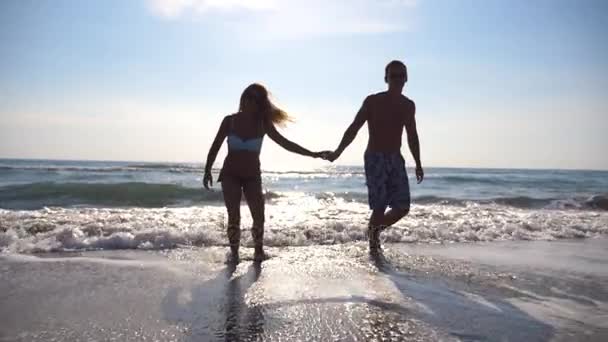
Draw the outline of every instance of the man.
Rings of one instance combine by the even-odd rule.
[[[403,62],[395,60],[388,63],[385,69],[385,81],[388,85],[387,91],[371,95],[366,98],[352,123],[345,132],[341,142],[336,150],[327,154],[326,159],[333,161],[339,157],[348,145],[352,143],[361,127],[368,122],[369,138],[364,160],[369,203],[372,212],[368,229],[370,252],[374,253],[380,250],[379,236],[381,231],[397,222],[409,212],[410,206],[410,196],[409,187],[404,160],[400,152],[404,126],[407,133],[408,145],[416,164],[416,178],[418,183],[422,182],[424,175],[420,158],[420,150],[415,118],[415,103],[401,93],[407,80],[407,69]],[[387,207],[392,208],[386,212]]]

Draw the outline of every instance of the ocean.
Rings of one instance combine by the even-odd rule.
[[[311,341],[322,340],[359,341],[607,341],[608,285],[606,262],[608,258],[608,172],[590,171],[427,168],[424,183],[416,184],[409,170],[413,202],[410,214],[382,234],[384,251],[381,256],[369,255],[365,235],[369,212],[363,169],[359,166],[329,166],[313,170],[265,170],[263,176],[266,199],[265,251],[270,258],[261,264],[252,261],[251,220],[245,201],[242,205],[241,263],[227,263],[226,213],[218,183],[211,192],[203,189],[201,164],[77,161],[21,160],[0,160],[0,280],[0,341],[98,340],[211,341]]]
[[[226,213],[219,184],[211,191],[202,189],[202,168],[201,164],[0,159],[0,251],[7,253],[24,253],[128,249],[167,249],[192,246],[223,246],[227,243],[225,235]],[[385,232],[382,237],[386,242],[405,243],[460,243],[476,241],[547,240],[596,237],[608,233],[608,171],[538,170],[458,168],[427,168],[424,182],[417,185],[409,169],[412,207],[409,215]],[[299,246],[339,244],[364,240],[369,213],[364,173],[362,166],[329,166],[309,171],[289,170],[264,170],[263,177],[266,199],[265,244],[269,246]],[[247,230],[251,222],[247,206],[242,202],[242,229]],[[244,246],[252,245],[250,234],[243,232],[242,237]]]

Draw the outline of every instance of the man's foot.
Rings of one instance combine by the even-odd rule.
[[[376,249],[380,247],[379,236],[379,228],[375,226],[370,226],[369,228],[368,226],[367,236],[369,244],[370,249]]]
[[[381,247],[379,238],[380,234],[381,227],[375,226],[370,226],[368,229],[368,237],[369,243],[370,253],[376,253],[380,251],[381,251]]]
[[[378,270],[382,272],[386,272],[391,270],[391,265],[390,263],[385,256],[382,250],[383,249],[370,249],[369,256],[369,258],[371,262]]]

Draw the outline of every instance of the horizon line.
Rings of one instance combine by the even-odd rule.
[[[153,161],[131,160],[120,160],[98,159],[73,159],[69,158],[65,159],[59,159],[37,158],[19,157],[15,158],[11,157],[4,157],[0,156],[0,160],[42,161],[76,162],[100,162],[123,163],[137,163],[160,164],[174,165],[185,164],[197,164],[204,165],[204,162],[180,161],[163,161],[159,160]],[[445,169],[477,169],[500,170],[519,170],[524,171],[528,170],[535,171],[585,171],[608,172],[608,169],[593,169],[567,168],[527,167],[482,167],[460,166],[447,166],[427,165],[422,168]],[[355,167],[363,167],[363,163],[359,164],[337,164],[331,163],[327,166],[336,165],[334,166]],[[272,169],[262,169],[262,172],[272,172]],[[406,164],[406,168],[414,168],[414,167]],[[213,168],[215,169],[222,169],[221,168]]]

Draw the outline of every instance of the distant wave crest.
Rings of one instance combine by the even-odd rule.
[[[179,164],[132,164],[134,165],[116,166],[106,166],[102,167],[90,166],[59,166],[39,165],[41,166],[29,165],[25,166],[19,165],[6,165],[0,166],[0,171],[36,171],[59,172],[97,172],[101,173],[124,172],[138,172],[153,171],[185,173],[202,173],[203,169],[202,166]]]
[[[524,209],[557,209],[602,210],[608,210],[608,194],[600,194],[585,198],[558,199],[556,198],[537,198],[522,196],[489,198],[479,199],[460,199],[448,197],[432,196],[414,196],[413,203],[418,204],[438,204],[460,206],[465,206],[469,204],[495,204]],[[366,193],[354,192],[346,192],[338,193],[327,192],[314,195],[319,200],[325,201],[338,199],[350,202],[366,202],[368,197]]]
[[[177,205],[191,205],[198,202],[219,202],[223,200],[222,191],[207,191],[201,188],[192,188],[174,184],[154,184],[137,182],[123,183],[62,183],[45,182],[22,185],[13,185],[0,188],[0,207],[7,209],[38,209],[50,206],[62,207],[80,205],[120,207],[121,206],[158,207]],[[277,193],[267,192],[265,196],[269,199],[279,197]]]
[[[148,207],[187,206],[202,202],[212,202],[223,203],[223,197],[220,190],[207,191],[201,188],[186,187],[178,184],[163,184],[136,182],[120,183],[67,183],[41,182],[21,185],[13,185],[0,187],[0,208],[11,209],[37,209],[50,206],[64,207],[77,206],[97,206],[118,207],[129,206]],[[522,196],[473,199],[468,199],[434,196],[413,196],[413,204],[424,205],[438,204],[456,206],[466,206],[472,204],[492,204],[523,209],[596,210],[604,211],[608,210],[608,194],[598,194],[590,197],[574,198],[537,198]],[[338,200],[346,202],[367,203],[368,194],[364,192],[324,192],[308,194],[320,202],[330,202]],[[265,196],[268,201],[289,195],[277,192],[267,191]]]
[[[90,172],[94,173],[147,172],[191,173],[203,173],[204,167],[199,164],[156,163],[137,163],[128,165],[112,166],[95,166],[53,165],[0,165],[0,171],[35,171],[58,172]],[[334,170],[328,171],[310,170],[312,171],[292,170],[277,171],[273,170],[263,170],[263,175],[270,177],[309,178],[320,177],[318,178],[339,177],[364,176],[363,170],[354,169],[352,170]]]

